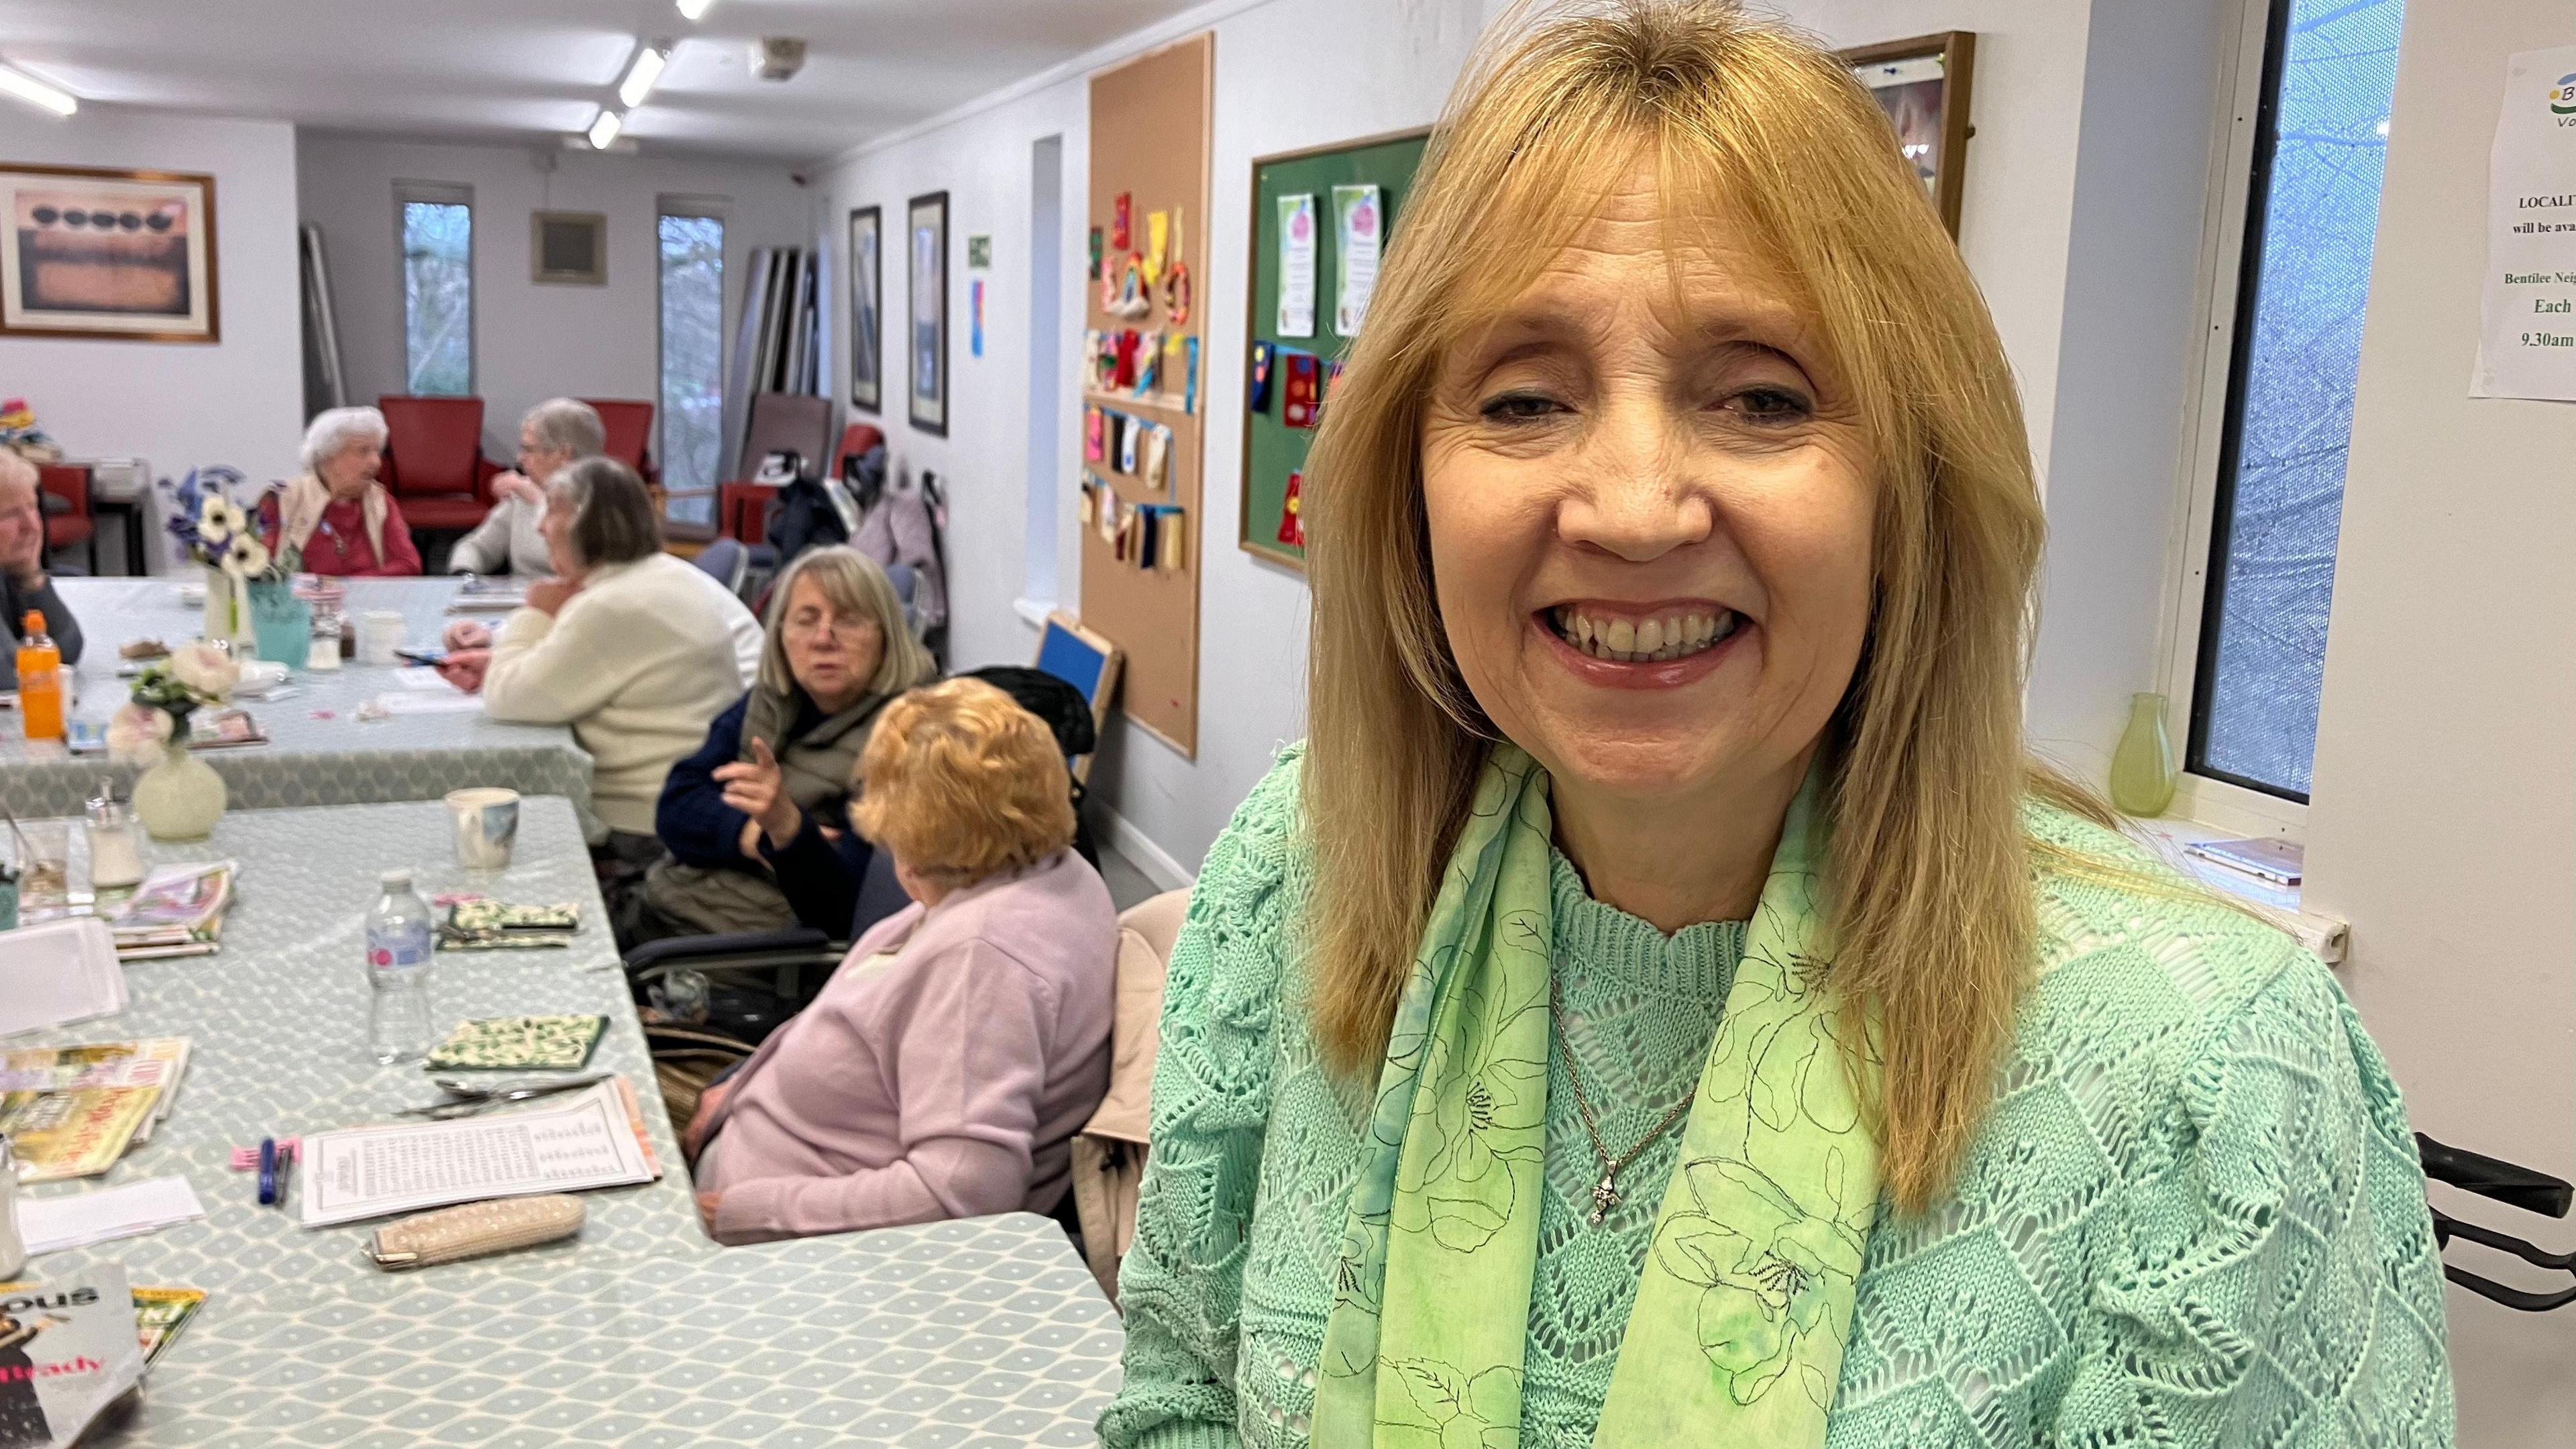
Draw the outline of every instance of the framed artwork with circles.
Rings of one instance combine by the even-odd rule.
[[[204,174],[0,164],[0,334],[61,336],[210,344],[219,340],[213,176]]]

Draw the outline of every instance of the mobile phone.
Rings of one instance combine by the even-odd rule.
[[[399,648],[394,651],[398,658],[415,665],[433,667],[443,662],[448,655],[444,648],[427,648],[421,649]]]

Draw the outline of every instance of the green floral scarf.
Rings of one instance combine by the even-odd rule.
[[[1546,773],[1522,750],[1503,744],[1487,763],[1400,1003],[1352,1198],[1322,1354],[1312,1441],[1320,1449],[1516,1445],[1542,1186],[1549,1038],[1551,820]],[[1822,1443],[1878,1193],[1877,1146],[1861,1120],[1840,1042],[1850,1023],[1823,985],[1825,931],[1813,868],[1821,843],[1813,778],[1790,809],[1661,1206],[1595,1444],[1809,1449]]]

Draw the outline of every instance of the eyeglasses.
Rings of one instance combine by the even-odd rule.
[[[810,639],[818,638],[827,633],[845,645],[857,645],[875,636],[879,627],[874,621],[861,617],[835,617],[828,620],[820,618],[791,618],[782,625],[782,632]]]

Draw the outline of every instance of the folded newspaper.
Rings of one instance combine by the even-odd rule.
[[[0,1289],[0,1445],[38,1449],[71,1445],[100,1413],[140,1382],[146,1365],[133,1300],[122,1268],[104,1263],[75,1275]]]

